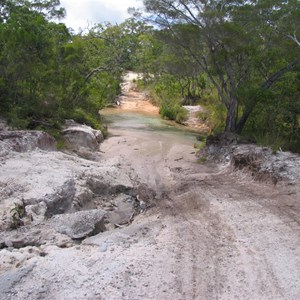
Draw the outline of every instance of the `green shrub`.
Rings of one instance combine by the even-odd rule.
[[[207,158],[205,157],[201,157],[196,161],[200,164],[204,164],[207,160]]]
[[[254,134],[254,138],[258,145],[263,146],[267,146],[271,148],[274,154],[275,153],[281,149],[283,150],[285,144],[285,140],[281,137],[277,135],[277,136],[272,134],[266,133],[261,132],[260,134]]]
[[[209,128],[211,128],[213,133],[216,134],[221,132],[224,130],[226,118],[226,110],[225,106],[221,103],[219,102],[215,102],[217,103],[212,103],[204,105],[205,111],[201,112],[198,113],[198,117],[201,121],[206,123],[207,124]]]
[[[3,116],[7,121],[8,125],[13,129],[26,129],[30,122],[29,118],[26,115],[21,107],[15,106],[11,106],[7,112],[3,114]]]
[[[177,123],[181,123],[187,120],[188,118],[188,112],[185,108],[181,107],[179,107],[177,111],[176,117],[175,119]]]
[[[11,218],[11,222],[10,226],[12,229],[16,229],[24,225],[24,223],[22,219],[26,214],[25,205],[22,199],[22,203],[14,203],[14,207],[10,210]]]
[[[178,100],[174,100],[162,99],[161,101],[160,110],[159,112],[162,117],[167,119],[176,121],[177,123],[181,123],[187,120],[188,116],[188,111],[180,105]]]
[[[77,108],[68,116],[76,122],[81,124],[85,124],[95,129],[101,129],[100,116],[98,117],[97,115],[97,117],[91,114],[86,112],[81,108]]]
[[[162,117],[165,118],[172,120],[175,120],[176,118],[177,113],[177,109],[175,105],[173,105],[170,103],[165,102],[161,104],[159,112]]]
[[[206,145],[206,140],[204,141],[202,141],[198,143],[195,143],[194,146],[195,149],[199,150],[203,149]]]

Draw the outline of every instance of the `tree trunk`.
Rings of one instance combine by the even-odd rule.
[[[227,112],[226,123],[225,132],[236,132],[237,118],[237,100],[235,97],[231,97],[229,104],[227,106]]]
[[[241,134],[244,127],[249,117],[253,110],[255,105],[254,105],[252,106],[251,106],[245,109],[245,110],[242,116],[237,125],[236,129],[236,133]]]

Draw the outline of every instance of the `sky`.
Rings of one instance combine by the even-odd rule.
[[[141,0],[60,0],[61,6],[65,8],[67,13],[66,18],[62,20],[67,26],[72,28],[77,32],[80,28],[85,29],[95,24],[100,23],[107,21],[113,24],[120,23],[131,16],[127,12],[128,7],[137,7],[141,6]]]

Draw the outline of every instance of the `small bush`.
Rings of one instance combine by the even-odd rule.
[[[204,164],[207,160],[207,158],[205,157],[201,157],[196,161],[200,164]]]
[[[20,108],[16,107],[17,108],[13,108],[10,112],[6,114],[6,118],[9,125],[14,129],[26,129],[28,126],[30,122],[27,116],[24,117],[22,112]]]
[[[11,218],[12,218],[11,223],[11,227],[12,229],[16,229],[24,225],[24,223],[22,219],[26,214],[24,201],[22,199],[22,203],[14,203],[14,207],[10,210]]]
[[[179,103],[175,100],[162,100],[162,102],[160,106],[160,114],[163,118],[167,118],[167,119],[176,121],[177,123],[181,123],[187,120],[188,116],[188,112],[185,108],[181,107]]]
[[[71,118],[76,122],[81,124],[85,124],[95,129],[101,129],[100,117],[96,117],[93,115],[84,111],[83,109],[79,108],[78,108],[74,110],[69,117]]]
[[[194,144],[194,148],[198,150],[200,150],[204,148],[206,144],[206,141],[198,143],[196,143]]]
[[[176,119],[177,111],[176,107],[171,105],[172,104],[166,103],[162,103],[160,107],[160,111],[159,112],[162,117],[165,118],[172,120],[174,120]]]
[[[285,144],[285,140],[282,137],[274,135],[261,133],[262,134],[255,134],[254,137],[255,140],[258,145],[263,146],[267,146],[271,148],[274,154],[275,153],[281,149],[283,150]]]
[[[179,107],[177,112],[176,117],[175,119],[177,123],[181,123],[187,120],[188,118],[188,112],[185,108],[181,107]]]
[[[226,109],[225,107],[222,103],[218,102],[216,103],[208,104],[203,107],[205,107],[205,111],[201,112],[198,113],[198,117],[201,121],[206,123],[207,124],[209,128],[211,128],[213,133],[216,134],[222,132],[223,132],[225,126],[226,116]]]

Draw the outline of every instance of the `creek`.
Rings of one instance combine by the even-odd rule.
[[[190,130],[185,126],[183,126],[171,121],[164,120],[157,115],[151,114],[147,114],[142,111],[128,112],[121,109],[110,109],[112,108],[100,111],[102,116],[111,136],[133,136],[137,138],[146,138],[153,142],[149,144],[150,150],[155,151],[155,145],[159,146],[157,150],[161,151],[169,149],[175,146],[185,145],[188,146],[193,147],[196,142],[197,133]],[[166,156],[167,152],[161,154]]]

